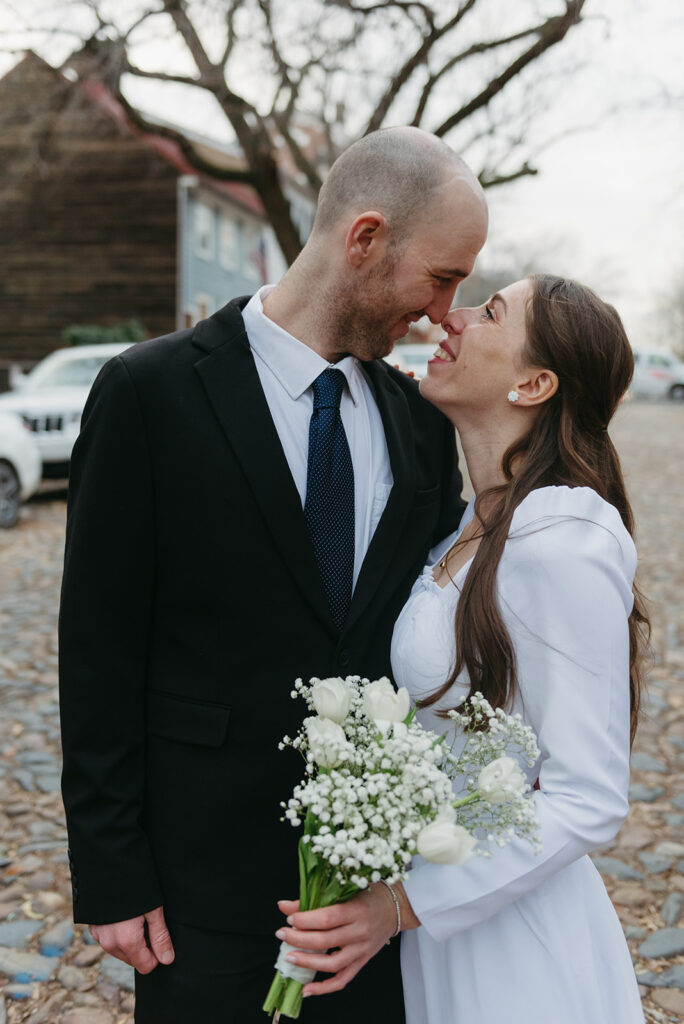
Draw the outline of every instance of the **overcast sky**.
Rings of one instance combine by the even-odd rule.
[[[541,174],[489,192],[492,233],[480,260],[494,265],[532,254],[537,269],[570,274],[593,286],[620,308],[634,344],[668,344],[658,326],[658,310],[675,275],[684,276],[684,6],[681,0],[589,0],[585,9],[587,23],[572,31],[563,45],[563,62],[579,65],[551,107],[535,123],[533,141],[540,145],[550,137],[568,135],[534,157]],[[225,138],[225,121],[198,92],[136,82],[127,86],[130,97],[158,116]],[[28,38],[8,33],[20,24],[15,10],[47,10],[57,20],[70,6],[55,0],[0,0],[0,32],[16,46],[29,45]],[[33,45],[56,64],[70,49],[52,49],[52,55],[33,38]],[[0,73],[17,59],[0,54]],[[118,0],[118,9],[131,7],[135,0]],[[616,106],[622,109],[606,117],[604,112]]]
[[[548,234],[552,253],[557,241],[559,271],[580,277],[618,305],[637,345],[640,336],[652,343],[663,342],[656,325],[658,304],[676,274],[684,277],[684,4],[679,0],[602,0],[593,7],[607,12],[611,22],[610,38],[592,44],[589,64],[574,80],[551,114],[562,126],[592,122],[594,110],[613,103],[625,103],[624,111],[610,117],[596,130],[569,136],[544,153],[538,161],[541,173],[536,178],[523,180],[490,197],[493,230],[487,248],[495,248],[500,239],[513,240],[546,257],[544,238]],[[662,88],[679,97],[678,102],[665,102]]]

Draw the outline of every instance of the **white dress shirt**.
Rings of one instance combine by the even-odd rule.
[[[306,495],[309,426],[313,408],[313,381],[330,365],[343,372],[347,382],[341,397],[340,412],[350,450],[354,472],[355,528],[354,586],[375,530],[384,510],[393,482],[386,440],[381,418],[360,361],[350,355],[331,365],[315,351],[291,335],[266,316],[263,310],[263,301],[275,286],[266,284],[253,296],[243,311],[245,326],[261,384],[292,476],[304,507]]]

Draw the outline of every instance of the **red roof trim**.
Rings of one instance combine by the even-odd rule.
[[[220,181],[200,172],[190,164],[176,141],[160,134],[152,134],[142,131],[128,116],[123,106],[103,83],[94,78],[87,78],[80,84],[84,94],[112,117],[119,127],[136,137],[182,174],[197,176],[204,183],[261,217],[265,217],[265,211],[262,203],[254,189],[250,186],[238,182]]]

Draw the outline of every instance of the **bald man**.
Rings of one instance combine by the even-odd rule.
[[[281,807],[301,775],[301,762],[292,751],[278,752],[279,739],[296,732],[305,710],[289,697],[295,678],[355,674],[376,678],[389,674],[392,626],[431,547],[457,527],[463,508],[452,428],[409,380],[381,360],[424,314],[437,324],[448,311],[458,283],[470,274],[487,232],[487,212],[482,190],[465,164],[443,142],[417,129],[399,127],[371,134],[349,148],[332,167],[320,196],[313,232],[301,254],[279,284],[232,302],[193,328],[134,346],[107,364],[92,389],[73,456],[60,627],[60,677],[64,759],[63,790],[69,833],[75,921],[88,924],[101,947],[135,967],[137,1024],[256,1024],[272,976],[282,918],[276,901],[297,894],[297,831],[280,821]],[[304,1024],[402,1024],[403,1005],[397,938],[340,993],[304,1001]],[[343,436],[345,486],[321,479],[310,444],[313,423],[334,391],[332,428]]]

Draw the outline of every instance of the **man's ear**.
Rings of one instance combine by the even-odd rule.
[[[349,229],[346,239],[346,246],[347,260],[352,267],[358,268],[369,262],[374,262],[386,248],[388,232],[387,223],[383,215],[377,211],[366,211],[355,218]]]
[[[531,407],[540,405],[547,401],[557,392],[559,384],[557,376],[554,372],[546,369],[541,370],[531,369],[527,378],[519,381],[515,386],[515,390],[518,394],[517,405]]]

